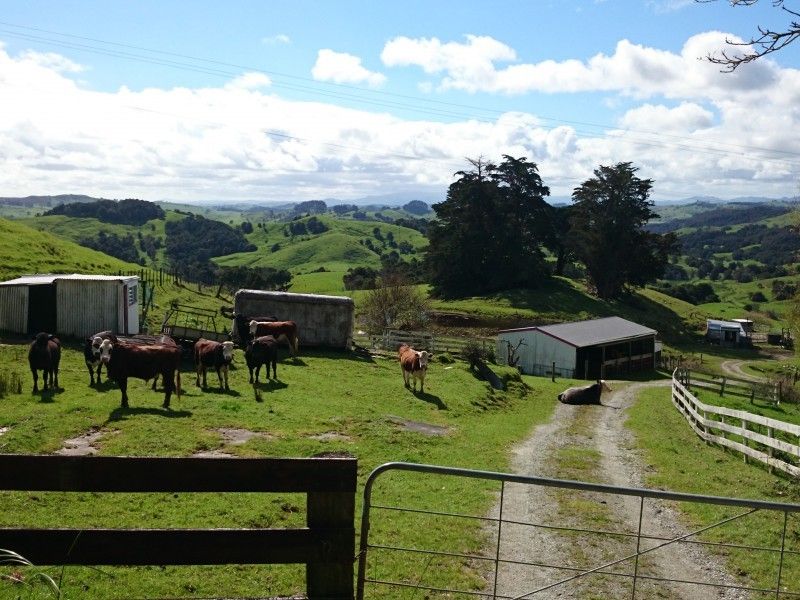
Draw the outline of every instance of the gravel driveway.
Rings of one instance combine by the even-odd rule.
[[[581,569],[588,570],[636,552],[636,537],[591,534],[573,531],[560,531],[551,527],[569,527],[635,533],[638,526],[639,499],[605,494],[595,494],[507,483],[504,498],[500,557],[517,564],[502,564],[498,578],[498,596],[533,598],[631,598],[632,578],[607,575],[591,575],[532,594],[530,593],[573,576]],[[669,386],[670,381],[662,382],[613,385],[619,390],[603,397],[604,406],[574,406],[558,404],[550,422],[537,427],[529,438],[514,449],[513,470],[518,474],[571,479],[570,464],[583,464],[582,474],[591,473],[591,481],[618,486],[644,487],[644,464],[635,449],[633,436],[624,426],[627,410],[635,401],[637,392],[647,386]],[[709,582],[724,586],[738,583],[725,570],[720,560],[698,546],[689,544],[672,544],[639,558],[639,574],[675,580]],[[635,598],[704,600],[711,599],[741,600],[749,597],[745,592],[727,588],[676,582],[657,582],[639,579]],[[671,507],[648,499],[644,504],[643,533],[668,538],[677,537],[687,532]],[[612,572],[632,572],[633,561],[607,569]],[[655,546],[655,542],[643,542],[643,548]],[[527,523],[539,524],[544,527],[530,527]]]

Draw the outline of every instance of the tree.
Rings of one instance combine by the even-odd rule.
[[[662,276],[670,255],[677,251],[677,239],[674,233],[661,235],[648,232],[643,228],[647,221],[656,216],[649,195],[652,185],[652,180],[638,178],[635,174],[637,170],[627,161],[613,166],[601,166],[594,171],[594,177],[587,180],[573,191],[573,211],[570,221],[570,242],[577,259],[585,265],[591,286],[600,298],[610,299],[619,297],[628,285],[641,286]]]
[[[723,66],[723,72],[732,72],[741,65],[781,50],[789,44],[800,38],[800,20],[792,20],[800,17],[800,12],[787,8],[783,0],[771,0],[774,7],[786,12],[791,17],[788,25],[780,30],[774,30],[768,27],[757,26],[758,33],[745,42],[737,42],[726,38],[727,45],[737,48],[736,54],[730,54],[724,50],[715,55],[709,55],[705,58],[711,62]],[[753,6],[761,0],[727,0],[732,7]],[[713,2],[718,0],[695,0],[701,3]]]
[[[523,158],[504,157],[499,167],[482,159],[468,159],[473,170],[455,173],[459,178],[449,187],[446,200],[433,206],[438,218],[429,224],[427,233],[430,243],[426,258],[434,293],[447,298],[484,293],[532,285],[547,273],[541,248],[544,241],[548,207],[543,198],[550,193],[538,174],[536,165]]]
[[[427,299],[423,293],[400,276],[384,276],[378,280],[375,288],[367,291],[361,303],[360,315],[367,333],[382,333],[385,328],[414,329],[424,326],[429,308]]]

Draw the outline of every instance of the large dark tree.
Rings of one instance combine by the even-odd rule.
[[[546,272],[541,246],[548,226],[546,222],[548,209],[543,197],[549,195],[549,189],[543,185],[535,164],[524,159],[504,156],[501,164],[497,165],[478,159],[469,161],[473,169],[456,173],[459,179],[449,186],[446,201],[432,205],[438,219],[431,222],[427,233],[430,243],[427,256],[428,266],[434,293],[444,297],[465,296],[534,285]]]
[[[668,262],[669,255],[676,251],[677,243],[674,234],[659,235],[646,231],[644,227],[648,220],[658,215],[652,210],[653,203],[649,198],[652,181],[635,176],[637,170],[628,161],[612,166],[601,166],[594,171],[594,177],[587,180],[574,190],[570,232],[571,244],[577,258],[585,265],[590,283],[599,297],[608,299],[619,297],[628,285],[640,286],[661,276]]]

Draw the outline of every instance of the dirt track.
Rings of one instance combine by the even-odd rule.
[[[536,428],[528,439],[514,449],[514,473],[557,478],[574,478],[566,467],[570,460],[589,461],[593,481],[622,487],[644,487],[644,464],[635,449],[633,436],[624,426],[626,411],[635,401],[637,392],[646,386],[669,386],[668,382],[629,385],[603,398],[604,406],[578,406],[558,404],[550,422]],[[502,525],[501,558],[535,565],[508,564],[501,567],[497,594],[529,598],[631,598],[632,578],[606,575],[588,576],[535,593],[530,593],[573,576],[578,572],[564,567],[587,570],[632,554],[636,551],[636,537],[602,536],[511,523]],[[538,524],[547,527],[593,528],[608,531],[635,533],[638,525],[639,499],[620,496],[579,493],[536,486],[509,484],[506,488],[503,509],[504,520]],[[666,579],[712,583],[723,586],[737,584],[717,558],[707,554],[698,545],[673,544],[643,556],[639,562],[639,574]],[[674,582],[667,583],[639,579],[635,598],[661,598],[696,600],[717,599],[738,600],[749,597],[743,592],[721,587]],[[645,501],[643,517],[643,533],[673,539],[686,532],[674,511],[662,503]],[[628,561],[608,570],[631,573],[634,562]],[[654,542],[645,542],[642,548],[654,546]]]

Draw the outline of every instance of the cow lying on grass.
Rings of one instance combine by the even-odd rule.
[[[170,338],[171,343],[157,344],[141,345],[123,341],[114,342],[108,338],[100,343],[101,362],[106,365],[108,377],[117,383],[122,393],[121,407],[128,408],[127,381],[130,376],[147,381],[161,375],[165,391],[164,408],[169,408],[172,391],[176,391],[179,398],[181,393],[180,372],[181,350]]]
[[[406,344],[402,344],[398,350],[398,356],[400,363],[404,381],[405,387],[409,388],[409,380],[412,380],[413,390],[416,393],[416,381],[420,380],[420,393],[424,392],[424,381],[427,370],[429,360],[431,355],[426,351],[418,351],[414,349]]]
[[[558,400],[563,403],[567,404],[576,405],[593,404],[602,405],[601,396],[603,391],[611,392],[612,390],[605,380],[599,380],[595,383],[587,386],[569,388],[558,395]]]
[[[58,389],[58,373],[61,353],[60,342],[55,336],[41,331],[31,343],[28,354],[29,366],[32,373],[33,381],[33,393],[38,392],[38,370],[43,370],[43,389]]]
[[[299,349],[299,341],[297,331],[297,324],[293,321],[262,321],[251,320],[249,324],[249,333],[254,338],[265,336],[272,336],[276,340],[285,339],[289,347],[292,356],[296,356]]]
[[[249,383],[258,383],[259,372],[262,365],[266,365],[266,373],[267,379],[270,379],[270,364],[272,367],[273,375],[272,379],[277,379],[277,350],[278,344],[273,336],[262,336],[254,339],[249,342],[245,350],[245,357],[250,375]],[[253,376],[255,370],[255,381]]]
[[[233,358],[234,345],[232,341],[219,342],[202,338],[194,344],[193,354],[195,367],[197,376],[196,384],[200,387],[200,377],[202,372],[202,388],[207,388],[206,372],[209,367],[215,369],[219,379],[220,388],[223,388],[223,374],[224,376],[224,388],[227,392],[230,389],[228,383],[228,374],[229,366]]]

